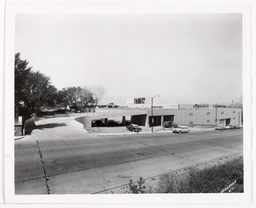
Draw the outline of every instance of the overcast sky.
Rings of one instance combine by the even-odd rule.
[[[21,53],[21,58],[28,60],[34,71],[39,71],[50,77],[53,85],[60,89],[64,87],[101,85],[105,87],[107,92],[104,97],[103,103],[113,102],[120,104],[126,104],[126,98],[135,97],[149,97],[159,94],[160,98],[155,99],[156,103],[168,104],[183,103],[225,103],[238,102],[242,92],[242,14],[236,14],[156,14],[124,14],[96,14],[20,14],[16,16],[16,40],[15,51]]]

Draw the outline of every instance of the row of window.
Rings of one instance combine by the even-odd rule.
[[[192,125],[193,123],[193,121],[190,121],[189,124]],[[212,120],[207,120],[207,123],[210,123],[211,121]],[[233,120],[235,120],[235,117],[233,117]],[[214,119],[214,122],[216,122],[216,119]],[[219,122],[221,120],[220,118]]]
[[[189,113],[189,116],[193,116],[193,113]],[[223,112],[222,110],[221,115],[224,115],[224,111]],[[210,115],[210,112],[207,112],[207,115]],[[232,112],[235,113],[235,111]]]

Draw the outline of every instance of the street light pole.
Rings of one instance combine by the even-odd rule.
[[[215,121],[216,127],[218,123],[217,120],[217,108],[218,104],[216,104],[215,109],[216,107],[215,114]]]
[[[153,98],[155,97],[152,97],[151,100],[151,131],[153,134],[153,122],[154,124],[153,115]]]
[[[155,97],[159,97],[159,95],[156,95],[152,97],[151,100],[151,132],[153,133],[154,117],[153,119],[153,101]]]

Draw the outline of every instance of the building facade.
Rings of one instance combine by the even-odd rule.
[[[148,121],[145,126],[157,126],[161,125],[165,121],[169,121],[176,124],[192,126],[197,125],[207,125],[211,126],[220,125],[242,125],[242,117],[241,108],[211,108],[207,109],[154,109],[152,118],[152,111],[148,110],[148,114],[147,115]]]
[[[192,126],[195,125],[242,125],[242,105],[235,105],[237,106],[229,105],[205,104],[168,104],[154,105],[152,112],[152,107],[151,98],[147,97],[143,97],[139,98],[131,98],[127,99],[127,104],[128,108],[140,108],[147,109],[147,114],[135,115],[131,117],[131,122],[139,125],[146,126],[160,126],[164,121],[168,121],[179,124]]]
[[[230,108],[192,109],[165,109],[153,108],[153,112],[152,109],[125,109],[127,110],[120,109],[112,110],[109,112],[93,114],[86,116],[76,118],[76,120],[84,125],[84,128],[91,128],[92,121],[99,120],[104,120],[106,121],[110,118],[122,118],[124,124],[128,117],[131,123],[136,124],[140,126],[150,127],[155,126],[161,126],[164,121],[170,121],[171,123],[175,123],[179,125],[196,126],[210,126],[223,125],[221,126],[230,125],[235,125],[242,126],[242,108]]]

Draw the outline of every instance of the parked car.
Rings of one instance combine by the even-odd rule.
[[[143,129],[141,128],[136,124],[131,124],[127,126],[126,125],[127,130],[134,132],[139,132]]]
[[[107,125],[110,126],[117,126],[118,124],[118,122],[114,120],[108,120]]]
[[[227,129],[223,126],[217,126],[216,125],[215,130],[225,130]]]
[[[39,110],[39,115],[42,116],[48,117],[51,116],[55,117],[55,114],[66,114],[67,112],[65,107],[59,106],[55,106],[57,107],[41,107]]]
[[[178,126],[177,128],[173,128],[172,132],[175,133],[188,133],[189,131],[189,127],[187,126]]]
[[[174,123],[172,124],[172,128],[178,128],[178,124]]]
[[[235,129],[239,129],[242,128],[238,125],[234,125],[233,128]]]
[[[172,122],[170,121],[164,121],[162,124],[163,127],[166,128],[171,128],[172,126]]]
[[[229,130],[234,129],[234,126],[230,125],[227,125],[223,127],[227,129],[225,130]]]
[[[125,126],[130,125],[132,123],[128,120],[125,120]]]
[[[174,121],[164,121],[162,124],[163,127],[166,128],[177,128],[178,126],[179,125],[172,122]]]
[[[97,121],[93,122],[95,127],[101,127],[106,125],[100,120],[95,120]]]

